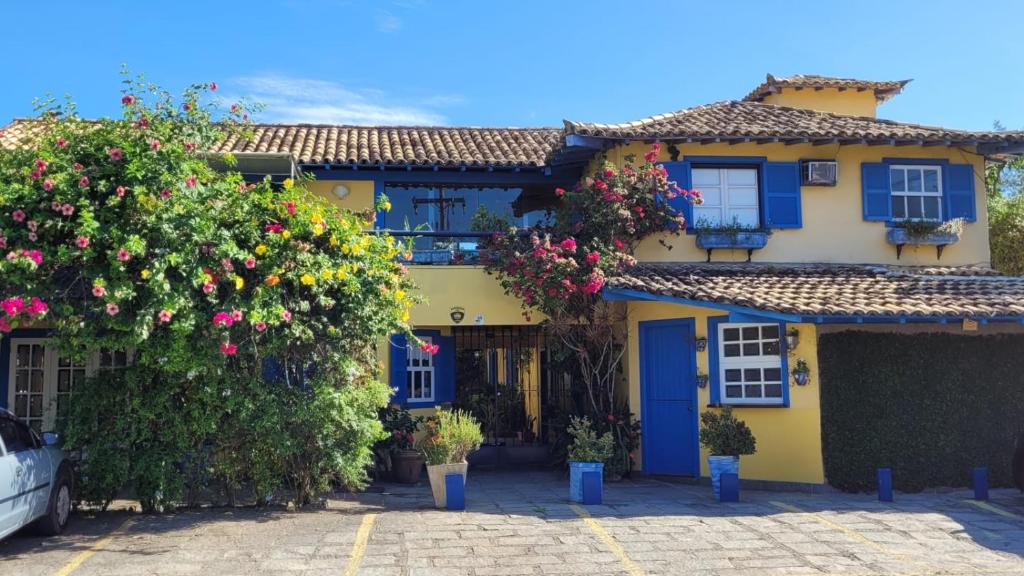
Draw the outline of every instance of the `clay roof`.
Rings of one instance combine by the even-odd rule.
[[[609,279],[608,288],[618,288],[697,301],[733,305],[759,310],[804,316],[947,317],[969,318],[1024,317],[1024,277],[1008,277],[988,268],[972,267],[903,267],[871,265],[737,263],[643,263],[635,266],[625,273]]]
[[[233,133],[210,152],[289,154],[298,163],[345,165],[390,166],[425,165],[486,167],[544,166],[562,144],[563,130],[551,128],[492,128],[356,126],[296,124],[257,124],[250,126],[252,137],[247,139],[240,133]],[[35,135],[42,124],[30,119],[17,119],[0,131],[0,147],[16,146],[19,140]]]
[[[776,77],[767,73],[766,80],[743,99],[747,101],[760,101],[767,95],[778,92],[784,88],[807,89],[821,90],[827,88],[834,88],[839,90],[872,91],[879,102],[883,102],[898,94],[912,80],[886,81],[872,81],[811,75],[796,75],[788,77]]]
[[[610,139],[650,139],[709,142],[724,141],[755,141],[761,143],[780,141],[790,143],[813,142],[834,142],[856,144],[884,144],[907,143],[941,145],[1018,145],[1024,142],[1024,131],[975,132],[897,122],[889,120],[847,115],[747,101],[727,101],[685,109],[621,124],[605,124],[565,121],[566,133]]]

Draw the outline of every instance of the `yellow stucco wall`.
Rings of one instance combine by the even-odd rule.
[[[767,95],[761,101],[765,103],[798,108],[803,108],[841,114],[875,117],[877,101],[873,91],[867,90],[860,92],[853,90],[840,91],[835,88],[826,88],[821,90],[807,89],[783,88],[780,92]]]
[[[736,407],[734,414],[749,425],[757,440],[757,454],[741,457],[741,479],[820,484],[824,482],[821,442],[816,333],[814,324],[789,324],[789,328],[795,327],[800,331],[799,343],[788,359],[791,364],[798,358],[804,358],[811,370],[809,383],[804,386],[789,385],[790,407]],[[657,302],[629,302],[627,379],[630,405],[642,422],[639,358],[639,322],[649,320],[694,318],[696,337],[707,337],[707,318],[724,314],[712,309]],[[701,412],[709,409],[711,383],[707,388],[698,389],[697,406]],[[705,374],[709,373],[708,352],[697,352],[697,368]],[[708,452],[701,450],[701,476],[708,476],[706,457]],[[642,465],[642,455],[637,453],[637,466]]]
[[[773,231],[766,248],[754,252],[752,261],[775,262],[828,262],[915,265],[964,265],[989,263],[988,224],[985,201],[984,158],[966,150],[938,147],[838,145],[816,146],[810,145],[758,144],[686,144],[678,146],[681,160],[688,156],[739,156],[766,157],[770,161],[797,161],[801,159],[834,159],[838,161],[838,182],[836,187],[801,187],[803,228]],[[975,194],[977,222],[967,223],[960,242],[946,247],[941,259],[937,261],[935,247],[907,247],[897,261],[895,247],[885,241],[886,228],[883,222],[865,222],[862,217],[861,166],[862,162],[878,162],[884,158],[935,158],[961,164],[973,164],[975,168]],[[638,247],[637,258],[642,261],[704,261],[706,253],[696,247],[694,235],[666,239],[674,248],[667,251],[654,236],[649,238]],[[639,157],[650,148],[647,144],[636,142],[609,150],[607,160],[620,165],[628,153]],[[717,261],[742,261],[746,259],[746,251],[715,250],[712,258]],[[671,160],[667,148],[663,147],[660,161]]]
[[[357,212],[372,210],[374,206],[374,181],[367,181],[322,180],[309,182],[308,187],[311,191],[325,198],[337,207]],[[349,190],[349,194],[343,199],[339,199],[333,192],[334,188],[339,185],[345,185]]]

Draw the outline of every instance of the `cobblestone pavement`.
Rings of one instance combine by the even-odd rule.
[[[971,502],[967,492],[897,496],[896,503],[882,504],[868,496],[745,491],[739,504],[714,503],[709,488],[647,480],[606,484],[604,506],[574,507],[566,501],[567,481],[557,475],[537,473],[470,473],[465,513],[433,510],[427,485],[407,487],[387,485],[384,492],[330,500],[326,509],[306,512],[264,511],[250,509],[210,510],[155,516],[121,513],[76,516],[66,535],[56,538],[41,538],[24,532],[0,543],[0,574],[7,575],[232,574],[389,575],[517,575],[522,574],[651,575],[674,574],[717,575],[847,574],[851,575],[1024,574],[1024,497],[1014,491],[994,491],[990,503]]]

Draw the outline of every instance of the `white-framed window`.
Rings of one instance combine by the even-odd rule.
[[[785,381],[782,366],[781,328],[779,324],[724,323],[719,325],[718,341],[720,398],[722,404],[782,404]]]
[[[130,353],[101,351],[82,361],[61,355],[57,347],[44,338],[12,338],[9,365],[8,405],[14,414],[38,432],[54,430],[67,416],[75,387],[99,370],[119,368],[126,366],[131,362]]]
[[[760,226],[760,217],[758,175],[757,168],[692,168],[692,187],[701,191],[703,202],[693,207],[693,215],[696,223],[706,223],[710,226],[729,225],[736,223],[748,227],[756,228]]]
[[[942,207],[942,170],[940,166],[906,165],[891,165],[890,170],[890,183],[892,198],[892,220],[941,221]]]
[[[407,369],[406,398],[407,402],[430,402],[434,400],[435,373],[434,368],[433,355],[428,351],[421,350],[419,346],[410,344],[407,348]],[[432,344],[432,339],[428,337],[419,337],[425,344]]]

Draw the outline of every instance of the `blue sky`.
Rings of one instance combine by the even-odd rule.
[[[777,75],[808,73],[871,79],[914,79],[904,93],[880,108],[881,117],[967,129],[989,129],[995,119],[1012,128],[1024,128],[1023,1],[867,1],[630,2],[549,0],[482,1],[390,0],[367,2],[333,0],[191,1],[166,2],[49,0],[45,3],[21,1],[5,3],[0,63],[0,123],[31,113],[33,96],[71,93],[85,116],[117,114],[120,63],[175,91],[190,82],[217,81],[225,98],[246,95],[268,106],[258,120],[385,124],[446,124],[480,126],[559,126],[563,118],[612,123],[715,101],[741,98],[770,72]]]

